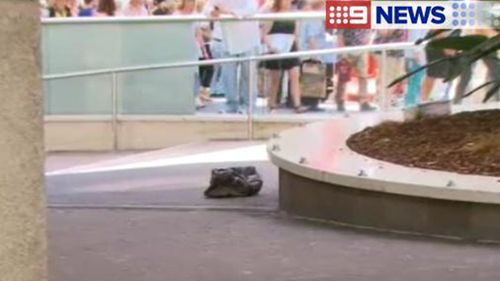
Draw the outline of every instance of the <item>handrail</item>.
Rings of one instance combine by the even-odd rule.
[[[418,48],[422,48],[424,46],[417,46],[411,42],[405,42],[403,43],[398,43],[371,45],[326,49],[320,50],[302,51],[279,54],[256,55],[247,57],[215,59],[208,60],[166,63],[93,70],[64,73],[62,74],[51,74],[43,75],[42,80],[52,80],[87,76],[102,75],[111,75],[112,80],[111,87],[112,109],[113,146],[116,151],[118,148],[118,135],[117,131],[118,125],[118,91],[117,74],[122,73],[161,69],[166,69],[188,67],[195,67],[207,65],[254,61],[263,61],[316,56],[327,55],[339,55],[347,53],[373,52],[380,51],[385,55],[387,50],[406,50]],[[176,16],[156,17],[134,18],[100,18],[82,19],[78,18],[70,19],[41,19],[44,25],[100,23],[111,23],[122,22],[126,23],[143,22],[166,22],[170,23],[177,22],[209,21],[213,20],[222,21],[259,21],[323,19],[325,15],[321,12],[300,12],[296,13],[262,14],[246,17],[224,17],[216,19],[203,16]],[[247,114],[248,124],[248,135],[249,139],[253,139],[253,125],[254,115],[251,104]],[[249,66],[249,80],[255,81],[256,75],[253,67]],[[249,100],[252,100],[253,89],[249,90]],[[384,96],[387,94],[385,90],[382,94]],[[385,71],[382,70],[383,78]]]
[[[62,74],[50,74],[42,76],[43,80],[52,80],[69,78],[86,76],[90,76],[106,74],[132,72],[150,70],[177,68],[222,64],[251,61],[264,61],[280,59],[296,58],[312,56],[329,55],[350,53],[371,52],[393,50],[404,50],[417,48],[421,48],[423,46],[417,46],[411,42],[404,42],[402,43],[397,43],[370,45],[319,50],[292,52],[280,54],[253,56],[237,58],[214,59],[208,60],[184,62],[157,64],[106,69],[85,71],[73,72]]]
[[[121,16],[115,17],[94,17],[84,18],[80,17],[70,18],[42,18],[41,21],[42,25],[61,24],[75,24],[98,23],[123,23],[146,22],[163,22],[167,23],[180,22],[193,22],[216,21],[261,21],[284,20],[300,20],[323,19],[327,18],[325,12],[289,12],[287,13],[272,13],[258,14],[250,16],[237,17],[231,16],[222,16],[217,18],[209,17],[202,15],[180,15],[158,16],[130,17],[125,17]]]

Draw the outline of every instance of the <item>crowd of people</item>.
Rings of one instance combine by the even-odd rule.
[[[179,4],[177,0],[156,0],[152,1],[136,0],[125,1],[115,0],[42,0],[41,5],[41,13],[42,17],[58,18],[81,17],[103,17],[126,16],[131,16],[170,15],[175,13],[178,9]]]
[[[355,53],[338,56],[328,55],[266,61],[254,66],[251,62],[242,62],[200,67],[196,74],[195,97],[199,108],[211,102],[212,97],[223,95],[226,99],[226,113],[244,113],[253,101],[249,97],[266,96],[269,112],[284,106],[292,108],[297,114],[317,109],[320,102],[328,100],[336,104],[337,110],[341,112],[346,110],[346,91],[349,82],[356,78],[358,98],[361,111],[371,111],[375,109],[368,90],[370,76],[377,80],[377,93],[381,93],[383,85],[379,69],[384,64],[386,82],[390,82],[408,71],[416,69],[431,60],[453,54],[446,52],[407,50],[389,50],[383,63],[381,53]],[[349,29],[332,31],[326,29],[324,19],[299,21],[287,20],[277,20],[270,22],[242,21],[193,23],[193,36],[197,52],[194,56],[201,60],[251,56],[259,54],[275,54],[306,50],[315,50],[367,45],[414,41],[425,36],[428,30],[361,30]],[[261,13],[283,13],[297,11],[325,11],[325,0],[125,0],[81,0],[53,0],[49,3],[42,4],[42,16],[58,18],[71,17],[93,17],[175,15],[205,15],[214,19],[224,15],[241,17]],[[392,102],[402,101],[405,106],[413,106],[428,99],[435,80],[447,72],[440,66],[411,77],[408,81],[388,90]],[[487,58],[488,68],[492,76],[499,74],[498,58]],[[261,84],[251,86],[249,76],[251,67],[258,68]],[[468,76],[463,78],[457,91],[461,96],[471,76],[469,71]],[[251,88],[257,91],[249,95]],[[282,83],[286,77],[288,83]]]

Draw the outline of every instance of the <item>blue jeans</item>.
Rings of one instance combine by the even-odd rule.
[[[214,93],[221,94],[225,94],[226,92],[224,87],[224,83],[222,75],[222,69],[224,65],[214,65],[214,73],[211,84],[211,92]],[[220,59],[224,57],[224,47],[223,42],[221,42],[213,40],[210,46],[212,54],[213,59]]]
[[[257,78],[255,63],[251,62],[241,62],[239,63],[232,63],[224,64],[222,68],[222,77],[226,91],[226,97],[227,101],[226,104],[228,113],[235,113],[240,111],[247,112],[249,107],[250,101],[249,95],[250,93],[250,83],[255,83],[253,86],[254,91],[252,94],[252,103],[254,106],[257,94],[257,80],[250,81],[249,73],[250,67],[255,67],[255,78]],[[225,57],[232,58],[237,58],[248,57],[254,55],[256,51],[250,51],[242,54],[232,55],[226,53]]]
[[[425,71],[420,71],[408,79],[407,92],[405,96],[405,107],[414,107],[420,103],[421,95],[421,88],[423,80],[425,76]],[[417,64],[414,59],[406,59],[406,71],[409,72],[413,71],[422,66]]]

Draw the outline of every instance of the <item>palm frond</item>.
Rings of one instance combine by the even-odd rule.
[[[500,87],[500,83],[496,83],[486,94],[484,99],[483,100],[484,103],[489,101],[492,98],[499,93]]]
[[[459,52],[457,55],[443,58],[433,61],[392,81],[387,87],[392,87],[421,71],[440,63],[447,63],[451,64],[450,71],[444,81],[449,82],[459,77],[463,72],[469,68],[476,62],[488,56],[493,56],[500,48],[500,34],[490,38],[478,35],[464,36],[452,36],[444,38],[433,39],[438,35],[451,30],[438,30],[430,33],[425,37],[415,43],[419,44],[428,40],[433,40],[427,44],[427,48],[442,50],[447,49],[455,50]],[[499,80],[489,81],[467,93],[464,97],[467,97],[488,86],[493,85],[491,89],[487,93],[484,100],[487,101],[494,97],[500,88],[500,78]]]
[[[481,35],[466,35],[468,36],[456,37],[448,37],[437,39],[433,41],[429,42],[428,47],[436,49],[450,49],[458,51],[468,51],[481,44],[488,40],[488,37]]]
[[[440,29],[438,30],[432,31],[430,32],[424,37],[420,39],[415,42],[416,45],[420,45],[425,42],[433,39],[443,33],[451,31],[451,29]]]
[[[430,67],[439,63],[442,63],[450,59],[451,58],[442,58],[422,66],[398,78],[393,81],[387,86],[388,88],[392,87],[401,82],[405,80],[419,72],[424,70]]]
[[[489,81],[477,87],[470,91],[462,97],[464,98],[468,97],[480,90],[488,86],[493,84],[500,83],[500,79],[497,80]]]

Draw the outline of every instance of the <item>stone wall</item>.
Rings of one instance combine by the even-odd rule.
[[[43,281],[47,279],[46,266],[46,241],[43,181],[43,164],[44,158],[42,120],[42,100],[39,65],[39,16],[38,1],[18,0],[0,0],[0,56],[0,281]]]

